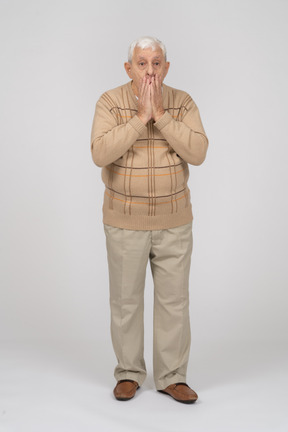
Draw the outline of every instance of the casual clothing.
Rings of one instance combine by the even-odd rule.
[[[192,248],[192,223],[169,229],[145,231],[121,229],[104,224],[106,239],[110,286],[111,328],[112,343],[118,363],[114,372],[115,380],[128,379],[136,380],[141,387],[147,375],[144,357],[144,288],[147,263],[149,258],[154,282],[153,356],[153,363],[154,379],[157,390],[161,390],[176,382],[185,382],[190,348],[189,295],[189,276]]]
[[[162,84],[163,104],[165,112],[157,122],[150,120],[145,126],[136,114],[138,102],[132,90],[132,86],[130,82],[102,94],[96,105],[91,134],[91,149],[93,161],[102,168],[102,179],[105,185],[103,215],[109,273],[111,324],[111,334],[114,351],[118,362],[114,372],[116,380],[131,379],[142,385],[146,376],[146,367],[144,357],[144,291],[147,262],[150,261],[154,285],[153,358],[154,380],[158,391],[176,382],[185,382],[191,339],[189,312],[189,276],[192,248],[192,223],[193,217],[188,184],[189,171],[188,164],[199,165],[205,160],[208,143],[196,104],[188,93]]]
[[[91,149],[93,160],[97,166],[102,167],[102,179],[105,185],[103,209],[103,223],[116,227],[134,230],[156,230],[170,228],[183,225],[192,221],[193,217],[190,196],[190,191],[187,184],[189,173],[188,163],[194,165],[200,165],[205,160],[208,143],[196,104],[186,92],[172,88],[163,84],[163,105],[166,113],[155,123],[152,119],[145,126],[136,115],[138,102],[133,92],[131,81],[123,85],[104,93],[97,102],[95,110],[91,134]]]

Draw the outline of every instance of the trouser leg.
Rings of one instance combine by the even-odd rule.
[[[133,379],[141,386],[146,377],[146,367],[144,359],[144,291],[146,270],[150,248],[151,235],[149,231],[139,231],[127,230],[105,225],[104,226],[105,231],[109,274],[110,304],[111,314],[111,334],[113,347],[118,363],[115,368],[114,375],[117,381],[123,379]]]
[[[154,379],[157,391],[163,389],[172,383],[181,382],[186,382],[186,375],[190,349],[191,337],[189,311],[189,277],[192,248],[192,223],[175,228],[157,231],[152,231],[152,243],[150,255],[150,262],[154,283],[154,311],[153,334],[153,359]]]

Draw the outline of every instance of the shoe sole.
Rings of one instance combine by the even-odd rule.
[[[181,403],[187,404],[191,404],[195,403],[197,399],[193,400],[180,400],[176,398],[168,393],[162,390],[158,390],[158,392],[162,393],[171,397],[175,400]]]
[[[128,398],[124,398],[114,397],[119,401],[126,401],[130,400],[135,396],[133,395],[132,397]]]

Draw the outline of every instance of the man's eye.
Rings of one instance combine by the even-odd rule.
[[[158,65],[161,63],[157,62],[153,64],[156,66],[160,66]]]
[[[141,66],[144,66],[144,62],[142,62],[138,64]]]

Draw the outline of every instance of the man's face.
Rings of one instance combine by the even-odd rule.
[[[168,71],[170,64],[169,62],[165,62],[165,59],[162,51],[160,47],[157,47],[154,51],[150,48],[142,49],[136,46],[133,53],[132,61],[131,63],[127,62],[124,65],[126,71],[128,75],[133,81],[134,86],[134,90],[138,93],[140,79],[146,76],[150,79],[157,74],[160,79],[162,85],[162,83]]]

